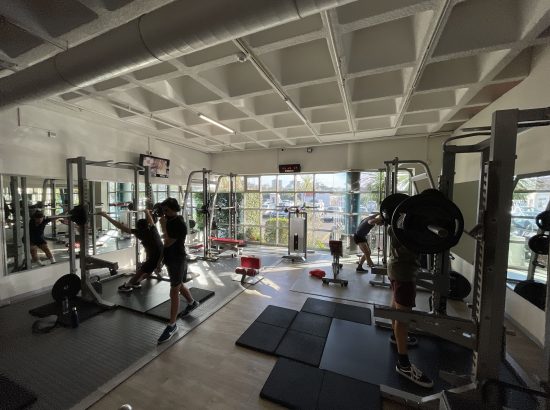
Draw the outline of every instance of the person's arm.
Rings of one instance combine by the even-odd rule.
[[[161,226],[162,232],[162,237],[164,244],[165,248],[170,246],[176,242],[176,238],[171,238],[168,233],[167,230],[167,220],[165,216],[162,216],[159,221]]]
[[[100,215],[107,219],[107,220],[117,228],[126,233],[131,234],[131,229],[122,223],[111,218],[107,213],[103,211],[103,212],[100,213]]]
[[[148,225],[152,226],[156,225],[155,224],[154,220],[149,209],[145,209],[145,213],[148,224]]]

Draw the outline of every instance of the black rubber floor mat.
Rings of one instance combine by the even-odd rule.
[[[42,318],[51,315],[57,315],[59,324],[69,327],[72,326],[70,315],[63,315],[61,303],[54,302],[29,310],[29,314]],[[76,306],[77,308],[80,323],[108,309],[95,303],[86,301],[78,297],[70,300],[69,305],[71,307]]]
[[[337,319],[345,320],[364,324],[371,325],[371,310],[368,308],[338,303],[336,306],[333,317]]]
[[[315,367],[306,365],[290,360],[279,358],[262,389],[260,396],[263,398],[284,406],[291,409],[302,409],[307,410],[316,408],[319,394],[323,379],[323,371]]]
[[[336,303],[318,299],[314,298],[308,298],[302,307],[301,311],[312,313],[329,317],[333,317],[336,306]]]
[[[371,410],[382,409],[382,403],[379,386],[357,380],[331,372],[325,370],[321,391],[318,400],[317,410],[331,410],[335,409],[342,410],[356,410],[360,409]]]
[[[170,285],[169,282],[154,280],[145,280],[141,282],[142,287],[127,293],[118,292],[118,287],[129,280],[129,277],[123,276],[102,283],[102,298],[118,306],[142,313],[152,309],[169,300]]]
[[[170,318],[170,299],[159,305],[145,312],[148,315],[167,320],[171,319]],[[209,290],[197,288],[189,288],[190,291],[194,299],[200,302],[201,304],[211,297],[215,295],[215,292]],[[187,303],[185,299],[180,296],[179,315],[187,307]]]
[[[298,314],[292,323],[289,329],[296,331],[306,333],[323,338],[327,337],[332,319],[328,317],[314,314],[306,312],[299,312]]]
[[[289,330],[284,337],[276,351],[275,350],[276,355],[291,359],[314,366],[319,366],[326,339],[316,336],[300,332]]]
[[[29,310],[29,313],[34,316],[41,318],[52,315],[57,315],[61,314],[62,307],[60,303],[54,302],[52,302]]]
[[[92,302],[89,302],[79,298],[77,298],[70,302],[70,307],[76,306],[77,308],[79,322],[81,323],[109,309]],[[58,317],[58,323],[66,327],[72,327],[72,322],[71,315],[64,315],[60,314]]]
[[[264,310],[256,320],[256,321],[284,328],[288,328],[296,316],[298,312],[293,310],[272,305],[268,305]]]
[[[23,409],[35,402],[37,398],[33,393],[2,375],[0,375],[0,409],[5,410],[14,410]]]
[[[255,321],[241,336],[236,342],[237,345],[259,351],[265,353],[274,354],[287,330],[283,328]]]
[[[389,342],[390,330],[337,319],[333,319],[322,357],[320,368],[356,379],[377,385],[384,385],[421,396],[426,396],[450,387],[448,383],[438,377],[439,370],[454,371],[458,374],[470,374],[472,359],[472,351],[439,338],[433,337],[418,336],[419,343],[417,347],[409,349],[409,356],[412,363],[434,380],[434,387],[430,389],[421,387],[399,375],[395,370],[395,365],[397,361],[397,351],[395,346]]]

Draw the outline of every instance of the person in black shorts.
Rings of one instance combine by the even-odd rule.
[[[45,264],[40,261],[38,254],[38,249],[41,249],[47,256],[51,263],[55,263],[56,261],[49,248],[44,236],[45,226],[53,220],[49,218],[45,218],[41,210],[37,210],[32,214],[32,218],[29,222],[29,229],[30,249],[32,262],[42,266]]]
[[[185,316],[195,309],[199,306],[199,302],[194,300],[189,290],[184,284],[187,274],[187,267],[185,245],[185,241],[187,233],[187,227],[182,216],[177,214],[181,210],[180,206],[175,198],[169,198],[162,202],[162,207],[163,215],[160,219],[164,243],[164,263],[168,271],[170,279],[170,298],[171,302],[170,321],[158,340],[159,344],[166,342],[177,332],[178,328],[176,322],[179,310],[179,295],[181,294],[186,300],[188,304],[180,316]]]
[[[153,218],[149,209],[145,209],[146,219],[140,219],[136,221],[136,229],[131,229],[122,223],[117,221],[112,218],[105,212],[99,213],[117,228],[126,233],[133,234],[140,240],[145,250],[146,257],[144,262],[140,264],[136,272],[129,281],[118,287],[119,292],[131,292],[135,289],[141,288],[140,282],[155,270],[161,266],[162,260],[163,244]]]
[[[362,265],[366,260],[369,267],[373,267],[374,263],[371,258],[371,251],[369,246],[367,237],[369,233],[375,224],[376,218],[379,214],[374,214],[376,215],[371,215],[361,221],[353,237],[355,244],[360,248],[363,253],[359,261],[359,265],[356,269],[357,272],[367,272],[368,270],[364,269]]]
[[[391,307],[400,310],[410,311],[415,307],[416,291],[416,277],[420,267],[420,255],[411,251],[400,243],[397,239],[390,225],[388,228],[388,235],[390,240],[389,255],[387,267],[387,271],[390,281],[390,287],[392,291],[392,302]],[[433,381],[414,365],[410,361],[408,355],[408,347],[417,345],[418,341],[416,337],[408,335],[408,323],[392,320],[392,325],[393,333],[390,337],[390,342],[397,346],[398,358],[396,365],[396,372],[402,376],[423,387],[429,388],[433,386]],[[386,223],[390,222],[394,210],[390,210],[387,215],[380,216],[376,222],[381,219]]]

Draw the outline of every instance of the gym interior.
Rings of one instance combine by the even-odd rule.
[[[379,409],[549,408],[550,316],[546,314],[550,209],[550,0],[120,0],[0,1],[0,191],[0,409],[271,409]],[[172,318],[170,267],[160,265],[136,286],[120,290],[144,265],[145,251],[136,235],[137,222],[149,215],[166,244],[166,198],[177,199],[186,229],[186,285],[193,299],[180,298],[175,329],[162,344],[158,340]],[[413,311],[395,308],[389,275],[396,242],[419,258]],[[403,357],[400,340],[392,339],[392,322],[406,324],[417,345],[408,349],[409,360],[434,382],[426,388],[396,372]],[[362,220],[381,213],[384,222],[371,227],[361,246],[355,238]],[[34,238],[38,219],[43,223],[39,242]],[[365,243],[372,260],[362,258]]]

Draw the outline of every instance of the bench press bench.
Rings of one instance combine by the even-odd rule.
[[[216,247],[216,252],[219,254],[223,253],[227,251],[232,251],[231,257],[236,257],[236,255],[241,253],[241,248],[245,246],[246,242],[243,240],[229,238],[225,238],[209,237],[210,242],[212,247]]]

